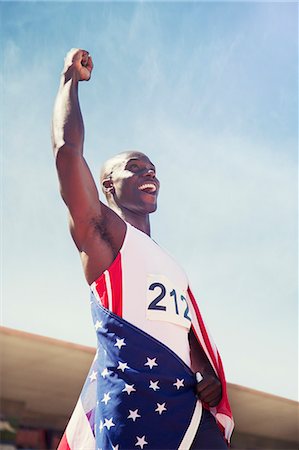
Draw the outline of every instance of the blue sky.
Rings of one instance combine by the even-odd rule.
[[[51,151],[50,124],[52,109],[66,52],[74,46],[90,50],[95,65],[92,80],[80,85],[80,96],[86,129],[85,152],[94,176],[98,178],[100,165],[110,156],[125,149],[140,149],[149,155],[158,168],[161,187],[158,212],[152,217],[152,237],[171,252],[186,270],[206,321],[221,352],[229,381],[290,398],[296,398],[298,373],[297,330],[297,136],[298,109],[297,3],[225,2],[178,2],[172,3],[128,2],[1,2],[2,76],[2,140],[3,180],[2,184],[3,214],[2,325],[93,346],[95,339],[89,309],[89,292],[82,273],[79,257],[68,233],[65,207],[60,199]]]

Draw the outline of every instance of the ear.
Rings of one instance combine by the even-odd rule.
[[[107,178],[102,181],[102,183],[103,189],[105,193],[106,194],[110,193],[113,194],[114,190],[113,182],[112,182],[111,178]]]

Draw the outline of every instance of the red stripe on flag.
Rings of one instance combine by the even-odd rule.
[[[217,359],[213,349],[207,332],[201,315],[196,301],[189,287],[188,292],[188,293],[195,311],[197,316],[200,327],[204,340],[206,346],[214,365],[217,369],[217,371],[219,367],[219,363]],[[192,327],[193,330],[196,336],[198,341],[200,342],[196,333],[195,329]]]
[[[62,437],[58,447],[57,446],[57,450],[71,450],[68,444],[66,434],[65,432]]]
[[[119,253],[111,266],[108,271],[109,271],[111,285],[112,299],[112,312],[122,318],[122,270],[121,253]]]
[[[201,315],[198,306],[194,297],[189,287],[188,293],[197,316],[197,317],[203,337],[206,346],[214,365],[217,370],[217,374],[221,382],[222,388],[222,399],[216,407],[217,413],[221,413],[227,415],[232,420],[232,414],[230,406],[227,395],[227,389],[225,376],[223,367],[221,359],[217,349],[217,354],[215,354],[212,346]],[[199,343],[200,341],[195,330],[193,326],[192,327],[193,331]],[[219,423],[218,421],[219,428],[225,428]]]
[[[95,284],[96,286],[96,290],[100,298],[103,307],[108,308],[108,298],[106,284],[105,278],[105,274],[103,274],[96,280]]]

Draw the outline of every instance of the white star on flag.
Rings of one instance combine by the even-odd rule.
[[[106,426],[106,427],[109,431],[111,427],[115,426],[115,424],[113,422],[113,416],[112,418],[108,419],[110,420],[106,419],[105,420],[104,426]]]
[[[101,419],[99,427],[100,431],[101,432],[102,432],[104,425],[102,421]]]
[[[132,394],[130,393],[136,391],[135,387],[134,389],[134,384],[130,385],[125,383],[125,388],[121,391],[123,392],[127,392],[128,395]]]
[[[161,415],[163,411],[165,411],[168,409],[165,406],[166,403],[161,404],[157,403],[157,408],[154,410],[157,412]]]
[[[105,368],[102,372],[101,374],[104,379],[108,374],[109,376],[109,372],[107,368]]]
[[[131,419],[135,422],[138,417],[142,417],[138,414],[138,409],[137,409],[133,411],[131,410],[129,410],[129,414],[130,413],[128,417],[126,418]]]
[[[121,347],[126,345],[125,341],[124,343],[124,338],[122,339],[116,338],[116,343],[113,345],[119,348],[120,350],[121,348]]]
[[[122,371],[123,372],[126,370],[124,369],[129,369],[129,368],[126,362],[123,363],[119,361],[118,363],[119,363],[118,367],[116,368]]]
[[[151,370],[154,366],[158,366],[158,364],[156,362],[156,358],[150,359],[148,356],[147,358],[147,362],[143,365],[148,366],[149,366]]]
[[[153,389],[155,391],[159,389],[161,388],[158,386],[159,381],[156,381],[154,382],[150,380],[150,383],[149,388]]]
[[[99,328],[102,328],[102,321],[98,321],[98,319],[95,324],[95,328],[96,332]]]
[[[118,444],[115,446],[112,445],[112,449],[115,450],[119,450],[119,444]]]
[[[149,443],[145,440],[145,435],[141,437],[136,436],[137,440],[136,444],[134,445],[136,446],[140,446],[142,450],[144,446],[145,445]]]
[[[102,400],[100,401],[103,402],[105,403],[106,406],[109,401],[110,399],[111,401],[110,392],[107,393],[104,393],[104,396]]]
[[[176,379],[176,382],[172,384],[175,386],[176,386],[177,390],[181,389],[180,388],[180,387],[184,387],[184,379],[178,380],[180,379]]]
[[[90,378],[90,382],[95,381],[97,378],[97,371],[94,371],[93,369],[93,371],[89,377]]]

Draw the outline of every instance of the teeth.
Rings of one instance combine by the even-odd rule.
[[[137,189],[142,190],[149,189],[152,191],[150,192],[155,192],[156,190],[156,186],[153,184],[144,184],[138,187],[140,188]]]

